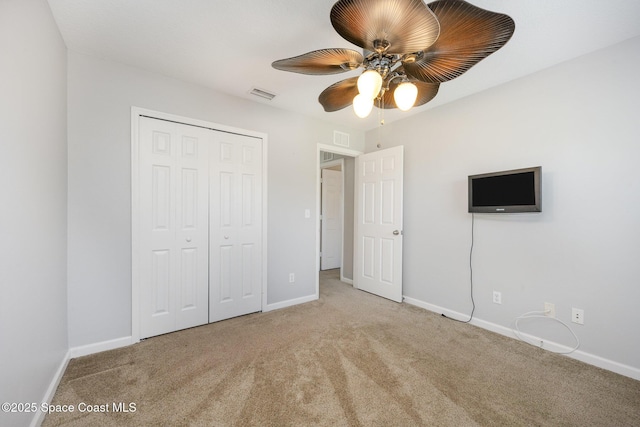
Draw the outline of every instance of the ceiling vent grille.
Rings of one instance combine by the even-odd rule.
[[[260,89],[256,88],[253,88],[249,93],[252,95],[254,95],[267,100],[271,101],[276,95],[265,90]]]

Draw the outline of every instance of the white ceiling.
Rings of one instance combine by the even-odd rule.
[[[359,71],[329,76],[315,76],[277,71],[270,66],[273,61],[324,48],[344,47],[360,50],[336,34],[329,20],[329,12],[335,0],[302,1],[298,0],[48,0],[65,42],[70,50],[129,65],[207,87],[217,91],[305,114],[341,125],[364,130],[376,128],[378,120],[375,111],[366,119],[358,119],[350,108],[327,114],[316,99],[329,84],[357,75]],[[461,77],[441,85],[439,93],[434,100],[407,113],[396,110],[384,110],[385,121],[390,122],[469,95],[636,36],[640,36],[640,0],[470,0],[473,5],[512,16],[516,24],[515,34],[505,47],[479,63]],[[265,101],[248,93],[255,87],[277,94],[273,101]]]

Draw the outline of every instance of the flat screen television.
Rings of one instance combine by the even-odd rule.
[[[541,166],[535,167],[473,175],[468,177],[468,212],[473,213],[503,213],[542,212],[541,195]]]

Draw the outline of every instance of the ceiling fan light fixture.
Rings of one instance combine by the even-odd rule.
[[[358,79],[357,84],[358,90],[360,94],[371,99],[372,100],[376,98],[382,87],[382,77],[376,70],[370,69],[361,74]]]
[[[407,111],[412,108],[416,100],[418,92],[417,86],[410,82],[403,82],[397,86],[397,87],[394,91],[394,98],[396,105],[399,109],[403,111]]]
[[[272,67],[279,70],[314,75],[326,75],[346,72],[362,68],[364,73],[333,84],[320,93],[318,100],[326,112],[334,112],[352,105],[359,117],[366,117],[374,104],[381,109],[398,108],[405,111],[423,105],[435,97],[441,84],[460,76],[480,61],[500,49],[509,41],[515,30],[515,22],[509,16],[477,7],[463,0],[429,0],[428,4],[423,0],[337,0],[330,12],[331,24],[341,37],[362,49],[362,53],[353,49],[331,48],[317,50],[291,58],[274,61]],[[400,77],[400,84],[391,82]]]
[[[353,102],[353,108],[356,115],[360,118],[366,118],[370,113],[373,107],[373,99],[366,96],[361,93],[354,97]]]

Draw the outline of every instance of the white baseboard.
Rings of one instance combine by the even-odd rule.
[[[118,348],[124,347],[133,344],[134,342],[131,336],[110,340],[71,348],[70,353],[71,358],[75,358]]]
[[[317,300],[319,296],[315,295],[316,294],[307,296],[293,299],[271,304],[268,304],[264,309],[263,307],[263,312],[268,312],[274,310],[288,307],[309,302]]]
[[[341,280],[343,282],[353,285],[353,280],[345,277],[341,275],[340,281]]]
[[[582,351],[577,350],[564,356],[566,356],[600,368],[607,370],[632,378],[636,380],[640,380],[640,369]],[[435,313],[441,314],[454,319],[465,321],[469,318],[469,314],[465,314],[457,312],[409,297],[404,296],[403,301],[407,303]],[[474,317],[469,323],[475,326],[512,338],[517,339],[511,328],[500,325],[480,319]],[[555,352],[566,352],[572,348],[528,334],[522,334],[522,336],[533,342],[542,341],[544,349]]]
[[[58,386],[71,359],[71,354],[70,350],[68,350],[55,373],[43,397],[40,401],[40,403],[51,403],[56,391]],[[31,427],[37,427],[41,425],[44,420],[46,414],[39,409],[33,418],[30,424]]]
[[[132,337],[124,337],[122,338],[96,343],[78,347],[70,348],[65,355],[54,375],[40,403],[51,403],[60,382],[71,359],[96,353],[126,346],[132,344]],[[41,425],[44,420],[46,414],[39,409],[29,425],[32,427],[36,427]]]

